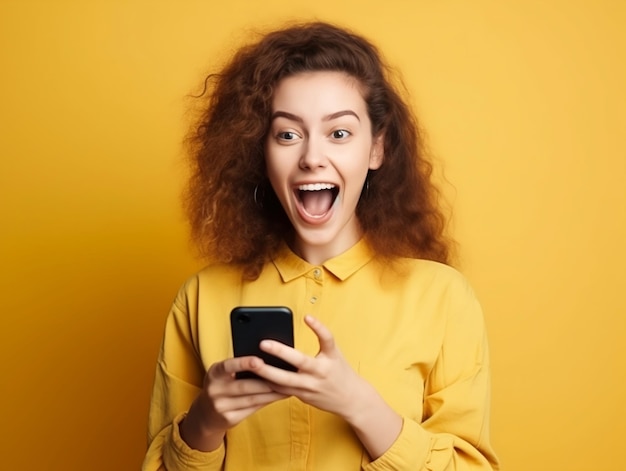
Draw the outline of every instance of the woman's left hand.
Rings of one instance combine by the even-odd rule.
[[[282,394],[295,396],[304,402],[318,408],[341,416],[349,420],[350,416],[358,412],[358,398],[362,397],[362,393],[372,388],[370,384],[358,375],[347,362],[336,345],[332,333],[318,320],[310,316],[306,316],[305,321],[318,337],[320,346],[319,353],[313,358],[295,349],[275,341],[265,340],[261,342],[261,349],[294,365],[299,371],[292,372],[265,365],[255,372],[271,383],[272,389]]]

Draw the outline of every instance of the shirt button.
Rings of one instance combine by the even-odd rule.
[[[310,298],[310,302],[311,304],[315,304],[318,298],[314,296]]]
[[[313,274],[316,279],[319,279],[321,275],[321,270],[319,268],[315,268],[317,269],[314,269]]]

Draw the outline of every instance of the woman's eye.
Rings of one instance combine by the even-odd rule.
[[[277,134],[277,137],[282,140],[286,140],[288,141],[296,139],[297,135],[293,132],[288,131],[284,132],[281,132]]]
[[[339,140],[347,138],[350,134],[350,132],[346,130],[340,129],[332,132],[332,137],[335,139],[339,139]]]

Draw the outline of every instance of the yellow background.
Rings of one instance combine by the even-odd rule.
[[[523,471],[622,469],[626,427],[626,275],[626,2],[619,0],[508,0],[387,0],[380,2],[346,1],[66,1],[2,0],[0,4],[0,253],[2,291],[0,441],[0,468],[8,470],[138,470],[145,446],[146,416],[154,365],[165,316],[179,284],[200,266],[192,257],[178,198],[184,178],[180,143],[186,124],[186,93],[197,91],[203,75],[245,39],[247,28],[274,26],[285,20],[318,18],[343,23],[372,38],[402,72],[427,132],[429,144],[450,183],[444,187],[454,209],[454,232],[460,243],[461,267],[477,290],[484,305],[491,343],[493,370],[493,441],[506,469]]]

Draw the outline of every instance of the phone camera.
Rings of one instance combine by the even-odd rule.
[[[251,322],[251,317],[247,314],[239,314],[237,317],[237,322],[240,324],[247,324]]]

